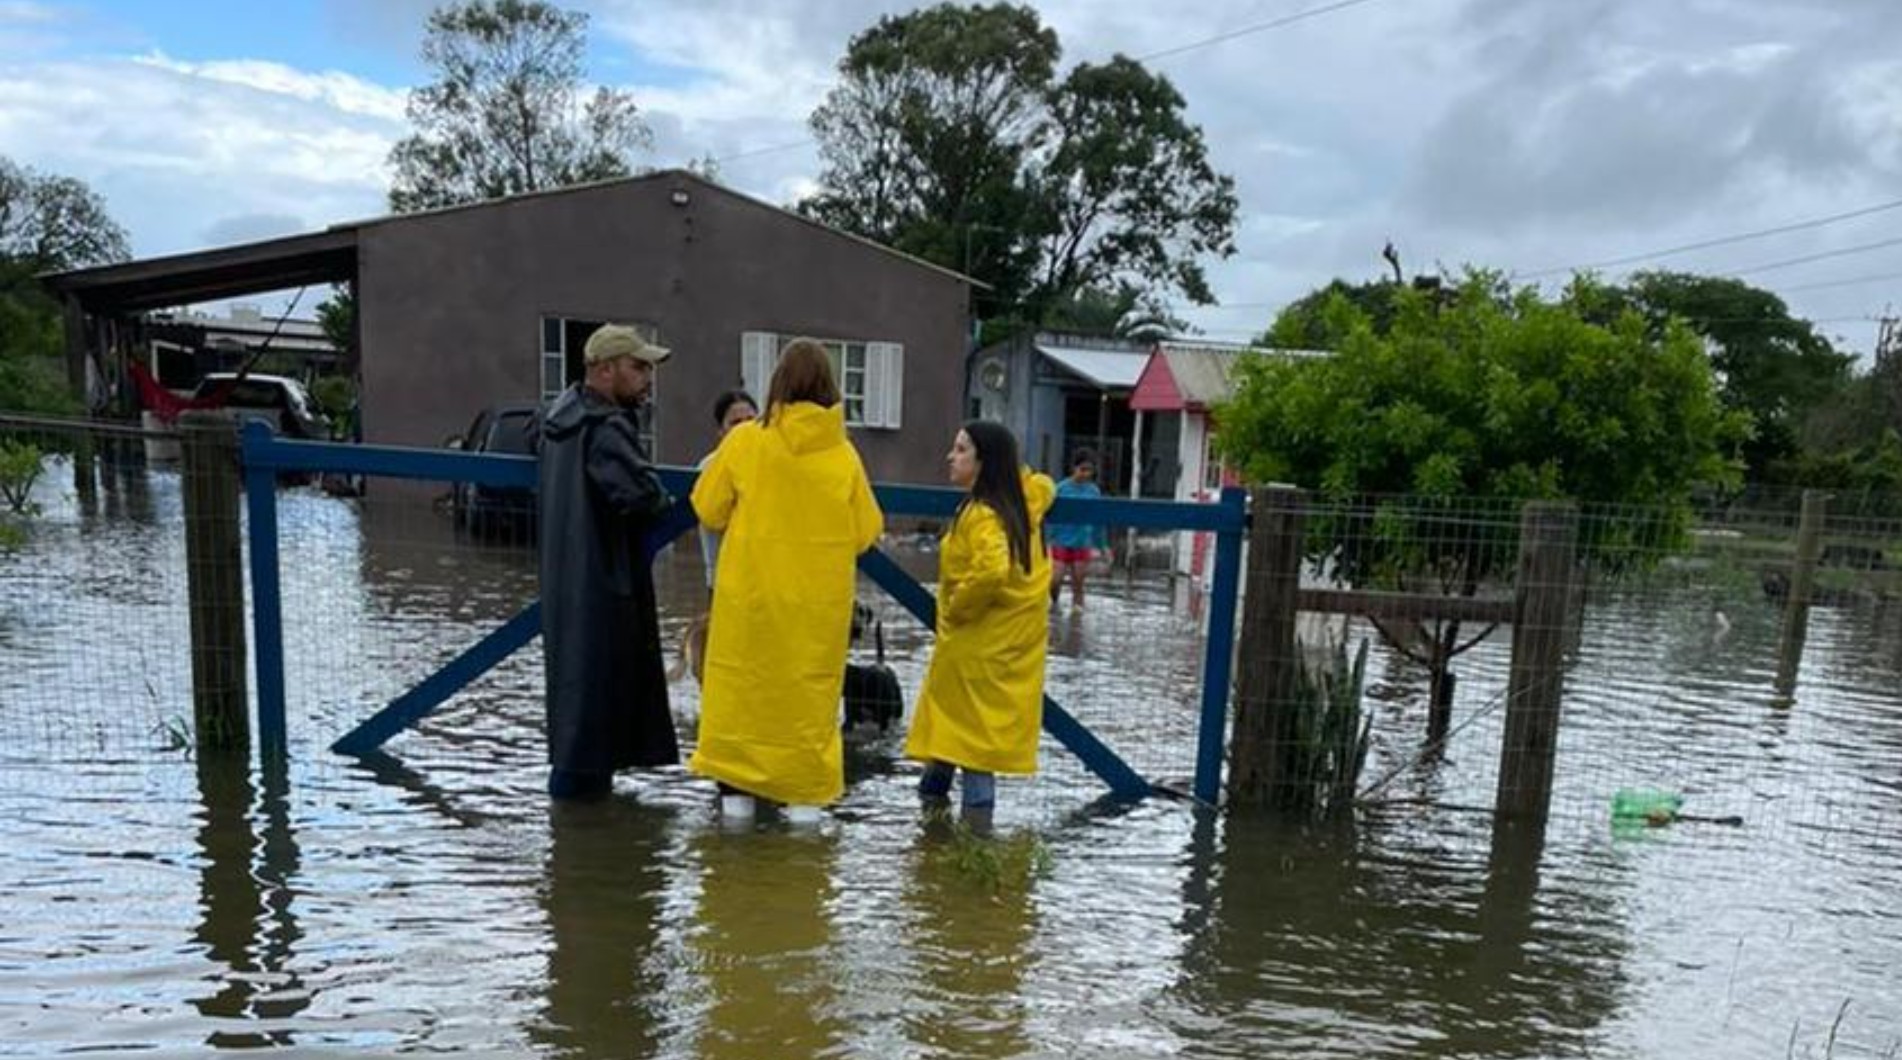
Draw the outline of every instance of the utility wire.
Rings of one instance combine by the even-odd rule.
[[[1902,237],[1899,237],[1856,246],[1836,249],[1762,264],[1743,269],[1726,271],[1723,275],[1740,276],[1789,267],[1901,245]]]
[[[1140,62],[1147,62],[1170,57],[1249,35],[1282,27],[1338,11],[1373,2],[1376,0],[1340,0],[1332,3],[1282,16],[1271,20],[1243,27],[1201,40],[1135,57]]]
[[[1812,283],[1780,288],[1778,293],[1792,293],[1874,283],[1902,280],[1902,271]]]
[[[1530,279],[1563,273],[1609,268],[1772,236],[1805,230],[1902,208],[1902,198],[1846,212],[1808,219],[1777,226],[1578,265],[1547,268],[1519,274],[1519,278]]]
[[[1136,57],[1138,62],[1149,62],[1201,49],[1241,37],[1280,28],[1341,10],[1376,2],[1378,0],[1339,0],[1335,2],[1300,11],[1263,22],[1242,27],[1208,38]],[[814,143],[810,137],[799,141],[741,151],[730,155],[712,159],[713,164],[720,165],[739,160],[801,148]]]

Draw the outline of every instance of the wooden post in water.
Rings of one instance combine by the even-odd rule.
[[[199,753],[247,752],[249,744],[247,705],[245,618],[239,520],[238,424],[214,413],[186,412],[180,419],[195,731]]]
[[[1563,659],[1577,530],[1577,510],[1566,504],[1537,502],[1526,505],[1522,515],[1511,660],[1496,805],[1499,815],[1543,821],[1548,813],[1563,685]]]
[[[1272,806],[1291,793],[1285,789],[1300,779],[1283,775],[1281,750],[1294,736],[1297,653],[1295,636],[1303,530],[1302,492],[1289,487],[1251,490],[1251,522],[1238,659],[1228,798],[1232,806]]]
[[[1827,518],[1828,494],[1818,490],[1804,490],[1796,549],[1788,587],[1773,704],[1782,708],[1792,705],[1807,633],[1807,622],[1816,568],[1821,549],[1823,527]]]
[[[90,412],[88,377],[88,351],[87,316],[77,296],[66,295],[63,306],[63,316],[69,387],[76,404]],[[81,511],[91,514],[96,511],[97,500],[96,491],[94,442],[91,433],[83,433],[77,438],[72,458],[72,473],[75,492]]]

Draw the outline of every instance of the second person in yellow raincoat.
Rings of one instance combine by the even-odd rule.
[[[929,799],[948,796],[955,768],[964,770],[961,801],[966,810],[981,810],[995,804],[995,773],[1030,774],[1036,769],[1048,634],[1050,567],[1039,528],[1056,492],[1050,478],[1020,466],[1015,438],[1002,424],[972,420],[959,432],[947,457],[950,482],[969,491],[941,545],[936,641],[905,749],[907,756],[927,762],[919,791]]]
[[[691,770],[746,794],[798,807],[817,807],[834,801],[844,789],[840,712],[856,579],[856,558],[882,534],[883,520],[858,454],[846,437],[841,396],[823,345],[802,338],[788,345],[770,382],[765,414],[734,429],[720,444],[692,490],[691,503],[702,524],[723,534],[713,590],[697,747],[689,763]]]

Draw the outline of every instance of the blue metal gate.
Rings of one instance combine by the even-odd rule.
[[[287,754],[286,705],[276,486],[280,475],[292,473],[339,474],[523,488],[536,484],[536,462],[529,457],[284,440],[263,423],[251,422],[244,429],[241,449],[247,508],[260,754],[269,761]],[[1211,804],[1218,797],[1227,720],[1243,536],[1246,526],[1245,493],[1227,488],[1217,505],[1145,501],[1060,499],[1048,515],[1053,522],[1214,533],[1216,541],[1208,635],[1204,650],[1194,795]],[[331,750],[348,755],[366,755],[413,724],[540,634],[540,603],[532,603],[335,742]],[[1059,704],[1045,696],[1043,728],[1122,798],[1142,798],[1154,787]],[[876,547],[859,558],[860,569],[928,628],[935,628],[935,597]],[[874,491],[885,514],[946,519],[953,513],[963,494],[951,489],[878,484]],[[684,498],[649,533],[645,548],[650,558],[696,524]],[[690,492],[695,472],[663,467],[659,474],[668,490],[682,499]]]

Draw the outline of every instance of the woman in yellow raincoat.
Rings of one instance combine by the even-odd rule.
[[[708,462],[690,496],[701,523],[723,534],[709,623],[698,742],[689,767],[733,790],[797,807],[817,807],[834,801],[844,788],[840,712],[855,587],[856,558],[882,534],[883,521],[858,454],[846,437],[841,396],[823,345],[802,338],[788,345],[770,382],[765,415],[730,432]],[[726,808],[745,813],[744,800],[733,799]]]
[[[1044,682],[1051,571],[1039,528],[1056,492],[1050,478],[1021,467],[1015,438],[1002,424],[972,420],[959,432],[947,457],[951,482],[969,491],[941,545],[936,641],[905,749],[907,756],[927,762],[919,791],[928,798],[948,797],[955,768],[965,771],[960,801],[967,810],[981,810],[995,803],[995,773],[1028,774],[1035,772]]]

